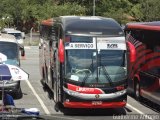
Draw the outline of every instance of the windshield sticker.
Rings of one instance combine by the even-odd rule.
[[[93,52],[93,56],[96,56],[96,52]]]
[[[76,81],[80,80],[79,79],[79,77],[75,75],[71,75],[70,79]]]
[[[107,44],[107,48],[118,48],[118,44]]]
[[[69,44],[65,44],[65,48],[68,49],[95,49],[97,47],[92,43],[67,43]]]
[[[126,50],[126,44],[124,43],[98,43],[97,45],[98,49],[105,49],[118,50]]]

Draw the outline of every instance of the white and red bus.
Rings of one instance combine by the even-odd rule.
[[[135,62],[130,63],[129,70],[129,75],[128,88],[129,92],[132,92],[139,101],[141,97],[142,98],[145,98],[155,103],[160,105],[160,39],[159,41],[160,37],[159,38],[160,32],[160,22],[143,22],[141,23],[128,23],[125,28],[126,38],[126,40],[132,44],[136,50],[135,52],[136,58]]]
[[[60,17],[43,21],[40,27],[40,37],[41,41],[39,45],[40,55],[40,69],[43,80],[44,83],[51,89],[54,94],[54,101],[56,102],[55,106],[56,110],[63,108],[121,108],[125,107],[127,100],[127,95],[126,91],[127,85],[127,60],[126,43],[123,31],[120,25],[114,20],[110,18],[97,17],[69,16],[62,16]]]

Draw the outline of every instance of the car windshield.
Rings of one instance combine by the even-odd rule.
[[[2,53],[6,55],[7,57],[7,59],[17,59],[18,57],[18,47],[16,43],[4,42],[0,42],[0,53]]]

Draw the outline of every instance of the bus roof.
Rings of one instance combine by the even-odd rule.
[[[52,26],[53,24],[53,18],[49,18],[51,19],[44,20],[41,22],[41,26],[42,25]]]
[[[93,34],[104,35],[119,36],[123,36],[123,31],[121,27],[114,19],[110,18],[101,17],[97,16],[60,16],[59,18],[59,22],[63,23],[63,25],[64,29],[67,35],[67,33],[70,34],[74,33],[83,34]]]
[[[0,33],[0,42],[8,42],[17,43],[17,41],[15,37],[13,36],[15,35],[5,34]]]
[[[141,22],[137,23],[139,22],[135,23],[129,23],[125,26],[125,30],[133,30],[131,29],[140,30],[149,30],[160,31],[160,21],[157,21],[153,22]]]

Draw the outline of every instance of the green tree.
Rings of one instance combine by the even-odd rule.
[[[0,9],[0,23],[1,27],[6,26],[13,23],[18,29],[24,30],[24,28],[28,30],[36,24],[40,23],[41,20],[47,19],[53,17],[64,15],[88,15],[92,16],[93,14],[93,0],[1,0]],[[95,10],[95,15],[97,16],[101,16],[110,17],[116,19],[119,23],[124,24],[131,21],[148,21],[159,20],[160,18],[159,12],[160,10],[160,0],[95,0],[96,6]],[[8,17],[13,19],[8,19],[2,20],[2,18],[6,18]]]
[[[129,12],[132,7],[132,3],[131,3],[127,0],[111,0],[113,1],[109,0],[101,0],[101,4],[100,2],[97,7],[98,7],[96,13],[97,11],[97,15],[102,16],[113,18],[119,22],[119,23],[123,24],[127,22],[128,18],[128,16],[130,16]]]

